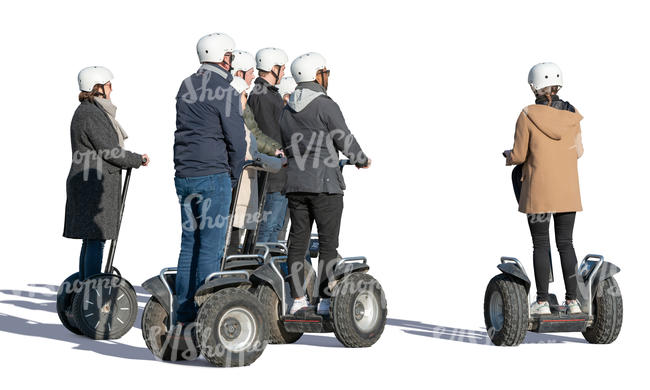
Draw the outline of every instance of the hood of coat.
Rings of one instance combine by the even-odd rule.
[[[297,112],[301,111],[315,99],[319,96],[326,95],[325,89],[316,82],[303,82],[305,83],[300,83],[293,93],[290,96],[287,105],[292,109]]]
[[[567,130],[576,126],[583,118],[577,111],[573,112],[566,110],[561,110],[544,105],[536,104],[526,107],[523,111],[534,125],[544,134],[548,137],[554,140],[561,140],[563,135]]]

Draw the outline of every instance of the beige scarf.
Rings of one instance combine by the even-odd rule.
[[[98,97],[97,96],[94,100],[101,109],[107,114],[118,137],[120,147],[124,147],[124,140],[128,138],[128,135],[115,118],[117,108],[110,100]]]

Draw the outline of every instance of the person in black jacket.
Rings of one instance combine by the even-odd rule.
[[[329,313],[330,297],[329,278],[338,259],[338,239],[343,206],[343,192],[346,186],[339,166],[339,151],[359,168],[368,168],[371,163],[348,128],[339,107],[326,93],[329,73],[324,57],[317,53],[308,53],[297,58],[291,65],[291,72],[298,85],[290,97],[280,119],[283,146],[288,159],[287,180],[285,187],[291,219],[288,260],[291,290],[294,301],[290,310],[292,314],[308,305],[304,287],[304,272],[301,272],[310,237],[313,222],[316,222],[319,239],[319,301],[317,311],[320,315]]]
[[[279,120],[284,104],[277,87],[283,77],[286,63],[288,59],[286,54],[281,49],[273,48],[265,48],[258,51],[255,58],[259,76],[255,81],[255,86],[248,99],[248,104],[253,112],[256,121],[263,133],[277,142],[281,142],[281,135]],[[286,169],[269,176],[267,192],[264,209],[258,235],[258,242],[274,242],[278,240],[278,234],[282,229],[287,208],[287,199],[282,193],[286,180]]]
[[[64,237],[83,240],[79,262],[79,279],[83,280],[95,274],[100,273],[105,240],[116,239],[120,205],[120,197],[122,181],[121,169],[136,168],[149,163],[148,156],[130,152],[124,149],[124,140],[128,137],[115,118],[116,108],[110,100],[113,74],[106,68],[98,66],[91,66],[81,70],[78,77],[80,91],[79,98],[80,104],[76,110],[72,119],[70,132],[72,152],[72,162],[66,184],[67,199],[65,212]]]
[[[228,217],[232,190],[241,174],[246,148],[244,124],[240,111],[240,95],[230,85],[233,76],[229,72],[235,42],[226,34],[214,33],[201,38],[196,46],[201,66],[198,71],[184,80],[176,96],[176,125],[174,149],[175,176],[174,180],[182,217],[182,236],[176,280],[177,323],[182,325],[192,322],[196,318],[195,292],[209,274],[219,270],[225,244]]]

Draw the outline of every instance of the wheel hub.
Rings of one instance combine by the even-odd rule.
[[[490,320],[491,324],[495,331],[500,331],[503,326],[504,322],[503,304],[503,300],[500,294],[496,290],[490,295],[489,310]]]
[[[232,318],[228,318],[223,322],[222,327],[222,333],[227,340],[231,341],[237,338],[241,333],[241,324],[236,319]]]
[[[230,309],[222,316],[217,325],[219,339],[226,349],[233,352],[239,352],[250,348],[255,338],[257,331],[256,326],[256,322],[253,315],[246,308],[240,307],[235,307]]]
[[[353,314],[355,323],[358,329],[364,332],[370,332],[375,327],[379,317],[379,304],[375,295],[367,291],[362,291],[356,298],[353,307]]]
[[[364,307],[362,303],[360,302],[355,303],[354,312],[355,321],[360,321],[363,317],[365,313]]]

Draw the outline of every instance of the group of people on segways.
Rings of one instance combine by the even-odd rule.
[[[333,331],[344,346],[371,346],[381,336],[386,319],[386,300],[378,283],[369,275],[365,257],[342,258],[338,251],[345,185],[342,173],[343,164],[367,169],[372,163],[348,128],[338,105],[327,94],[330,71],[323,56],[313,51],[299,56],[290,64],[291,77],[284,76],[289,57],[280,48],[268,47],[253,54],[236,49],[233,39],[222,32],[203,36],[196,45],[200,68],[182,82],[176,97],[176,126],[174,146],[175,186],[181,213],[181,246],[177,267],[166,268],[142,285],[153,294],[143,313],[143,338],[154,354],[164,360],[190,359],[201,353],[214,365],[248,365],[260,356],[266,342],[294,342],[304,332]],[[527,299],[531,283],[519,260],[504,256],[499,267],[502,273],[491,281],[485,296],[485,318],[491,340],[497,345],[516,345],[523,341],[526,331],[582,331],[590,342],[611,342],[617,337],[622,320],[622,300],[613,276],[619,269],[598,255],[588,255],[578,267],[572,236],[576,213],[582,210],[576,162],[583,152],[579,112],[557,95],[563,84],[561,70],[553,63],[540,63],[531,69],[528,82],[535,95],[535,103],[523,109],[517,120],[514,147],[503,152],[507,165],[515,165],[513,179],[520,212],[526,213],[533,242],[533,259],[537,297],[529,307]],[[57,296],[57,310],[63,324],[73,332],[102,339],[119,338],[131,328],[138,308],[133,288],[112,264],[132,168],[149,165],[150,157],[125,150],[126,132],[116,119],[116,108],[110,98],[113,74],[102,66],[91,66],[79,72],[80,104],[71,121],[72,166],[68,177],[64,237],[82,239],[79,270],[62,284]],[[552,274],[549,229],[552,218],[566,287],[565,303],[561,306],[547,288]],[[314,221],[318,232],[318,269],[315,276],[308,261]],[[108,263],[101,273],[105,240],[112,240]],[[288,241],[280,233],[290,225]],[[228,359],[213,350],[220,348],[228,353]],[[348,158],[341,166],[339,152]],[[122,186],[122,169],[128,169]],[[358,292],[350,285],[365,286]],[[193,354],[176,355],[193,349]]]
[[[233,39],[221,32],[203,36],[196,45],[200,68],[182,82],[176,98],[176,126],[174,147],[175,185],[181,212],[181,247],[177,267],[165,269],[159,276],[143,284],[153,295],[143,314],[143,335],[148,346],[159,358],[174,360],[164,343],[181,339],[180,349],[201,349],[212,340],[202,340],[197,328],[200,313],[208,313],[217,291],[226,286],[232,287],[245,268],[248,273],[231,295],[242,299],[241,315],[227,315],[217,333],[225,337],[214,342],[235,352],[242,352],[241,345],[269,338],[268,326],[280,333],[280,317],[310,310],[329,317],[332,291],[343,269],[367,272],[368,266],[350,266],[357,258],[342,259],[337,252],[345,185],[339,163],[339,152],[347,157],[347,163],[362,168],[370,167],[371,162],[348,129],[338,106],[327,94],[330,71],[323,56],[313,52],[299,56],[291,64],[292,77],[284,77],[289,58],[283,50],[271,47],[259,50],[255,55],[236,49]],[[115,109],[110,99],[112,73],[104,67],[90,67],[79,73],[81,104],[72,122],[73,156],[93,147],[93,160],[73,159],[68,188],[65,237],[83,239],[79,273],[75,277],[82,280],[99,272],[105,239],[116,241],[118,227],[124,200],[118,199],[121,169],[149,165],[149,157],[124,150],[125,131],[115,119]],[[255,308],[250,298],[265,301],[269,296],[260,291],[263,271],[256,280],[252,272],[273,257],[273,270],[283,275],[278,282],[267,276],[268,283],[283,287],[270,289],[274,298],[271,310]],[[97,199],[98,208],[88,208],[89,190],[101,194],[86,177],[93,163],[107,171],[111,180],[98,176],[95,185],[118,195]],[[348,346],[369,346],[377,340],[385,323],[385,302],[382,294],[372,311],[372,341]],[[312,290],[314,274],[306,260],[314,221],[318,230],[318,285]],[[284,216],[291,216],[288,244],[279,234],[287,224]],[[109,316],[117,307],[111,302],[98,305]],[[248,354],[237,364],[250,364],[260,354]],[[301,333],[295,338],[274,337],[272,342],[293,342]],[[286,282],[294,299],[289,303],[284,295]],[[64,325],[76,318],[61,311]],[[241,265],[242,258],[254,262],[250,270]],[[245,242],[252,232],[255,241],[252,247]],[[225,365],[224,361],[207,357],[215,365]],[[243,340],[247,325],[254,330]],[[74,299],[61,293],[61,301]],[[130,170],[123,189],[125,198]],[[383,313],[379,308],[379,301],[384,301]],[[220,305],[228,300],[224,293]],[[268,325],[270,315],[276,323]]]

